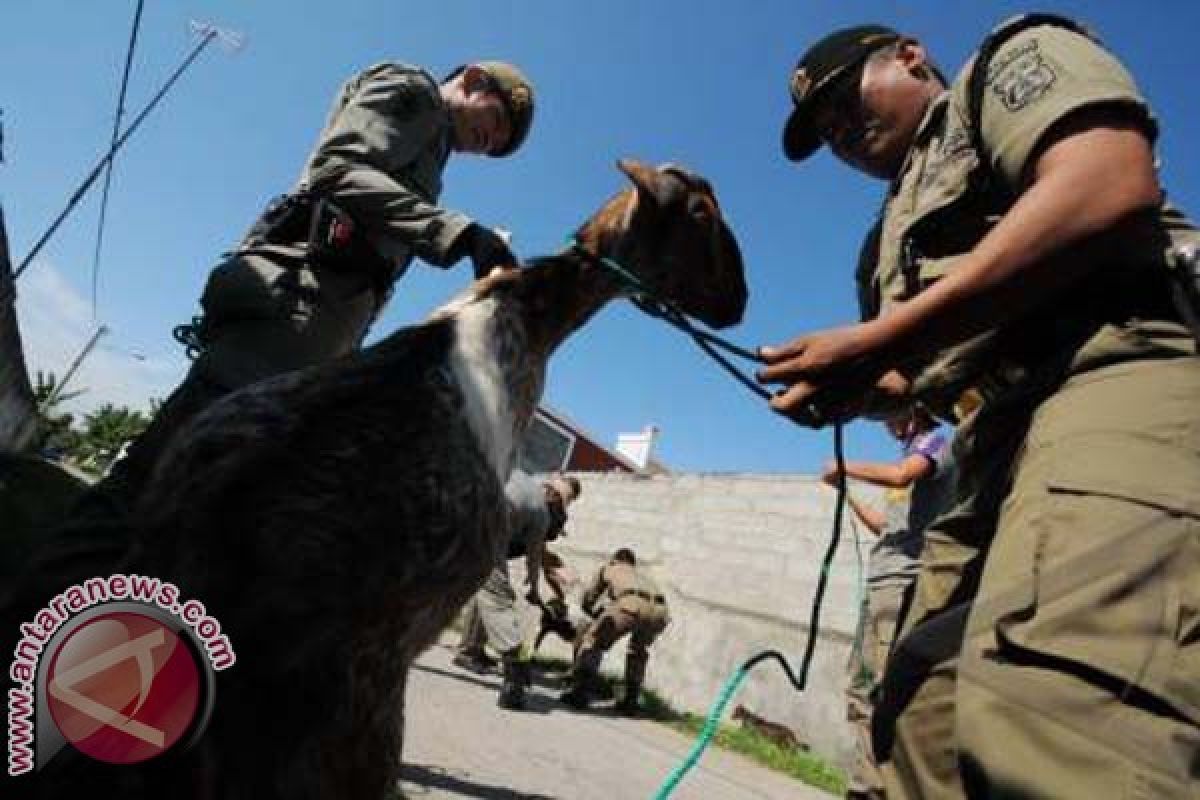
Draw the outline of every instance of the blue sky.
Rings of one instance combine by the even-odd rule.
[[[710,177],[743,247],[751,295],[745,322],[729,336],[748,346],[779,341],[855,318],[852,269],[860,238],[883,188],[821,154],[798,169],[782,157],[778,138],[789,105],[785,81],[800,51],[831,28],[866,21],[886,22],[923,40],[946,71],[954,73],[994,23],[1027,7],[1012,3],[609,0],[603,3],[352,0],[324,4],[306,0],[147,0],[128,98],[129,120],[189,50],[188,19],[209,21],[244,33],[248,45],[236,55],[211,47],[131,141],[116,163],[101,265],[98,320],[112,329],[78,377],[85,408],[107,401],[135,405],[169,392],[186,367],[169,329],[194,314],[203,281],[220,252],[234,245],[268,197],[291,187],[343,79],[371,63],[390,58],[419,64],[440,75],[471,59],[506,58],[523,65],[537,86],[538,118],[527,146],[513,159],[454,158],[445,176],[443,204],[514,231],[517,252],[530,257],[559,249],[565,236],[624,181],[613,165],[618,156],[684,163]],[[804,431],[775,416],[675,332],[617,302],[566,343],[551,362],[545,400],[608,443],[652,423],[663,429],[656,454],[675,469],[711,472],[813,472],[830,453],[830,433]],[[107,145],[135,0],[6,0],[0,59],[6,163],[0,167],[0,186],[14,258],[21,259]],[[1200,213],[1200,90],[1199,5],[1179,2],[1063,2],[1041,8],[1075,15],[1092,25],[1129,66],[1163,122],[1159,148],[1165,185],[1178,206]],[[32,367],[62,371],[93,329],[90,273],[100,192],[94,191],[20,281],[18,309]],[[402,282],[373,333],[378,336],[422,318],[469,280],[468,265],[445,273],[417,263]],[[847,434],[851,457],[891,457],[895,450],[876,425],[857,424]]]

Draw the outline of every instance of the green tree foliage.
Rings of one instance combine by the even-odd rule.
[[[73,428],[74,416],[61,410],[61,404],[82,394],[83,390],[63,393],[63,388],[53,372],[44,373],[39,370],[36,374],[34,392],[38,416],[37,450],[67,457],[77,454],[83,437]]]
[[[34,390],[39,416],[39,433],[38,448],[42,453],[64,459],[93,474],[102,475],[120,452],[123,445],[137,436],[146,428],[162,401],[153,401],[151,414],[107,404],[84,415],[80,425],[73,414],[60,410],[64,403],[82,394],[85,390],[65,392],[54,373],[44,373],[40,371],[36,375]]]
[[[84,415],[84,428],[80,452],[80,463],[84,468],[97,473],[104,473],[119,453],[123,445],[138,436],[149,424],[150,418],[141,412],[124,407],[115,407],[111,404],[105,404],[98,409]]]

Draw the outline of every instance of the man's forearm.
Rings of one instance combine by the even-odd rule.
[[[1152,157],[1139,131],[1104,129],[1081,132],[1050,147],[1039,161],[1033,182],[991,232],[944,278],[910,300],[866,324],[871,351],[909,354],[931,352],[1002,324],[1080,278],[1097,265],[1097,259],[1078,258],[1058,259],[1051,257],[1157,203],[1157,185],[1153,180]]]
[[[543,543],[539,542],[531,542],[527,548],[526,553],[526,567],[527,575],[526,579],[531,594],[538,595],[539,591],[538,586],[538,581],[542,570],[543,552]]]
[[[424,261],[437,266],[449,266],[463,254],[456,252],[455,244],[471,224],[471,219],[459,212],[445,209],[428,202],[410,188],[386,173],[369,167],[356,167],[342,172],[332,188],[332,197],[343,207],[378,241],[394,240],[401,243]]]

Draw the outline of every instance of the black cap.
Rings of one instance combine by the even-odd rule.
[[[790,76],[789,88],[794,108],[787,121],[783,136],[783,150],[790,160],[799,161],[806,159],[821,146],[820,138],[811,124],[812,100],[839,75],[849,68],[856,66],[877,49],[900,40],[902,36],[894,30],[881,25],[863,25],[840,30],[828,35],[809,48],[797,63]]]

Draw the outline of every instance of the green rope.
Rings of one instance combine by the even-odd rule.
[[[730,697],[750,670],[762,661],[773,660],[778,662],[795,690],[802,693],[807,688],[807,678],[814,654],[822,604],[833,562],[840,540],[847,493],[842,423],[834,423],[834,449],[836,462],[839,466],[838,494],[835,505],[832,534],[823,559],[810,615],[809,633],[798,674],[794,673],[784,656],[776,650],[762,651],[746,661],[726,683],[707,719],[705,726],[687,757],[668,777],[653,800],[666,800],[687,772],[694,766],[713,737],[717,723]]]
[[[648,297],[653,297],[654,293],[638,278],[614,260],[606,256],[592,253],[584,248],[577,238],[570,237],[565,241],[569,249],[584,252],[608,268],[624,282],[627,288],[634,290],[637,294]]]
[[[654,796],[654,800],[664,800],[668,798],[686,774],[700,758],[715,734],[725,708],[732,696],[746,676],[749,670],[747,665],[743,665],[727,681],[718,696],[706,719],[705,723],[695,743],[683,762],[678,765],[667,778]]]
[[[843,423],[834,420],[834,448],[836,461],[839,466],[838,497],[835,505],[832,535],[824,557],[811,610],[808,641],[800,663],[799,675],[793,672],[785,657],[777,651],[762,651],[746,661],[724,685],[694,745],[684,761],[673,770],[656,794],[654,800],[665,800],[699,759],[714,736],[725,706],[751,669],[761,662],[772,658],[778,662],[792,685],[799,692],[804,692],[815,649],[821,607],[833,561],[840,540],[846,496],[846,479],[843,446]],[[612,259],[587,251],[575,237],[567,239],[568,247],[598,262],[608,269],[635,294],[634,301],[641,309],[688,333],[700,347],[746,387],[761,397],[769,399],[771,394],[751,381],[711,347],[715,345],[749,360],[763,361],[758,354],[741,348],[710,333],[693,327],[683,312],[658,296],[638,278]],[[859,576],[861,585],[862,569],[861,552],[859,550]]]
[[[695,344],[748,390],[768,401],[772,394],[754,382],[717,350],[722,350],[747,360],[763,363],[758,353],[739,346],[708,331],[696,327],[682,310],[669,301],[657,295],[638,278],[613,259],[593,253],[582,246],[576,238],[568,238],[567,243],[568,248],[599,264],[611,272],[631,293],[631,301],[644,313],[662,320],[691,337]]]

